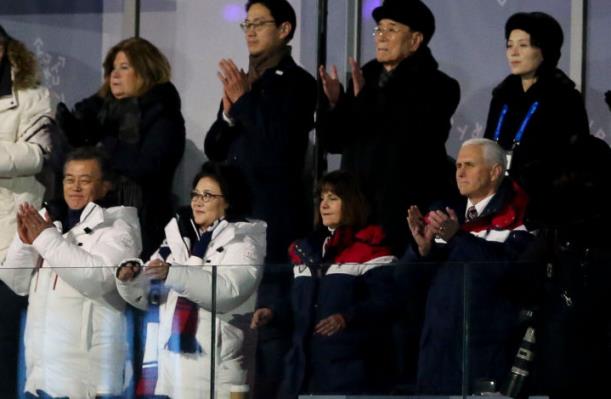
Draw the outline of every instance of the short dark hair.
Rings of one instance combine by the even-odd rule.
[[[252,196],[247,182],[244,176],[238,168],[233,165],[222,163],[208,161],[203,164],[200,170],[193,179],[192,188],[194,189],[202,178],[210,178],[217,182],[219,186],[224,199],[228,206],[225,212],[225,218],[230,221],[243,219],[250,215],[252,203]]]
[[[110,157],[108,155],[106,151],[99,147],[86,146],[74,149],[67,154],[64,164],[64,171],[67,164],[72,161],[79,161],[96,160],[99,166],[102,174],[101,178],[104,181],[114,182],[114,174],[111,167]]]
[[[320,214],[320,196],[326,192],[331,192],[341,198],[342,202],[342,217],[340,223],[341,225],[359,228],[366,226],[368,215],[368,207],[366,199],[355,176],[349,172],[341,170],[337,170],[326,174],[322,177],[317,186],[316,192],[315,223],[318,227],[323,223]]]
[[[248,0],[245,7],[247,13],[252,5],[256,4],[260,4],[266,7],[270,12],[275,22],[276,26],[280,26],[284,22],[289,22],[291,25],[291,31],[285,39],[285,44],[291,41],[294,35],[297,25],[296,14],[291,4],[285,0]]]

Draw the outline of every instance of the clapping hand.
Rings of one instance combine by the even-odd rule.
[[[165,281],[167,277],[169,270],[170,265],[162,260],[160,259],[153,259],[148,263],[144,269],[144,275],[153,280],[160,280]]]
[[[338,78],[337,69],[336,65],[332,65],[330,73],[328,73],[322,64],[319,68],[319,73],[322,83],[324,92],[330,104],[331,108],[334,108],[339,100],[341,93],[341,85]]]
[[[42,231],[53,226],[53,225],[47,213],[44,219],[35,208],[27,202],[20,205],[17,215],[17,229],[18,235],[21,241],[26,244],[31,245],[36,238],[42,233]]]
[[[223,86],[223,111],[227,114],[234,103],[243,95],[250,90],[250,85],[248,82],[247,76],[245,72],[237,67],[231,59],[220,59],[219,66],[220,71],[216,73]]]
[[[436,233],[434,227],[429,224],[425,223],[424,219],[418,207],[413,205],[409,207],[407,219],[408,224],[413,237],[418,247],[419,254],[422,256],[428,255],[431,249],[434,237]]]
[[[453,209],[446,207],[445,211],[441,210],[431,211],[428,216],[429,223],[437,236],[447,242],[457,233],[460,227],[457,215]]]
[[[317,69],[322,83],[322,87],[332,109],[338,103],[342,91],[342,87],[337,76],[337,68],[335,65],[331,65],[331,72],[328,73],[323,64]],[[363,72],[360,66],[354,58],[350,57],[349,61],[350,63],[350,70],[352,73],[352,88],[355,97],[358,96],[365,83],[365,79],[363,76]]]
[[[327,73],[325,67],[321,65],[319,68],[319,74],[323,85],[323,89],[329,101],[331,108],[333,108],[338,104],[342,89],[338,78],[337,67],[332,64],[330,73]],[[354,58],[350,57],[349,62],[350,64],[353,82],[353,91],[355,98],[359,94],[365,83],[365,80],[359,64]]]
[[[117,271],[117,277],[120,281],[125,282],[133,280],[142,270],[142,263],[138,258],[133,260],[129,260],[122,262]]]

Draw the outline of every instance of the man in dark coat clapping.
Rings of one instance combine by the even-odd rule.
[[[249,53],[249,67],[247,72],[240,70],[232,60],[222,59],[219,64],[219,78],[223,85],[222,105],[217,118],[205,137],[205,153],[212,160],[233,163],[243,172],[253,193],[253,216],[268,223],[267,236],[266,270],[258,294],[258,309],[253,318],[252,328],[259,328],[259,339],[255,398],[272,398],[282,375],[283,357],[290,344],[289,292],[292,280],[292,268],[277,265],[288,262],[288,245],[309,230],[311,198],[304,188],[304,165],[309,133],[314,124],[314,109],[316,101],[316,82],[310,74],[296,64],[291,55],[291,48],[288,44],[294,35],[296,24],[296,15],[291,5],[285,0],[249,0],[246,5],[247,17],[242,24]]]
[[[319,70],[329,103],[329,112],[321,115],[321,141],[327,152],[343,154],[341,167],[356,174],[372,204],[373,222],[381,224],[385,230],[394,254],[400,256],[403,252],[409,236],[409,230],[405,220],[406,209],[411,203],[427,209],[432,200],[446,197],[453,192],[455,187],[445,145],[451,125],[450,120],[459,102],[460,90],[457,82],[439,70],[428,46],[435,29],[435,19],[429,8],[422,1],[387,0],[372,12],[377,25],[375,30],[376,58],[361,67],[351,59],[352,79],[345,93],[340,86],[334,65],[329,75],[322,65]]]

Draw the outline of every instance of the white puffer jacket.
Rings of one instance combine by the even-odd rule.
[[[17,236],[9,248],[5,263],[0,269],[0,278],[18,295],[30,295],[25,332],[25,344],[27,373],[25,390],[34,393],[40,389],[55,397],[67,396],[72,399],[93,398],[97,395],[111,394],[118,395],[123,391],[126,353],[126,328],[123,314],[125,303],[117,293],[114,276],[114,269],[124,257],[137,256],[141,249],[141,238],[136,208],[116,207],[105,209],[90,202],[83,211],[79,223],[62,236],[60,222],[55,222],[57,227],[44,230],[31,245],[23,244]]]
[[[266,223],[261,221],[239,222],[231,223],[223,221],[215,228],[204,258],[190,256],[189,245],[181,235],[175,218],[165,227],[166,241],[172,252],[166,262],[172,263],[164,286],[169,289],[162,295],[159,311],[159,329],[157,342],[152,343],[158,353],[158,378],[155,393],[177,399],[201,399],[210,397],[210,375],[212,287],[212,265],[217,266],[217,294],[216,341],[215,356],[217,398],[228,398],[230,385],[245,384],[253,370],[256,344],[256,337],[249,325],[256,301],[256,292],[263,273],[262,266],[266,249]],[[171,352],[165,348],[170,337],[174,312],[178,296],[183,296],[199,305],[196,339],[202,349],[202,353],[188,354]],[[120,294],[131,304],[142,309],[147,309],[149,282],[142,273],[134,281],[126,283],[116,280]],[[160,257],[157,252],[151,259]],[[152,344],[147,339],[147,348]]]
[[[50,152],[50,140],[48,127],[52,119],[52,111],[49,91],[43,87],[13,91],[12,95],[0,97],[0,227],[0,263],[4,258],[8,247],[16,231],[16,216],[18,205],[24,202],[28,202],[39,208],[45,191],[43,187],[34,177],[43,167],[44,155]]]

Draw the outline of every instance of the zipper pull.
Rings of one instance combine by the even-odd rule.
[[[566,290],[562,292],[562,298],[563,298],[567,307],[572,307],[573,303],[571,297],[569,297]]]

